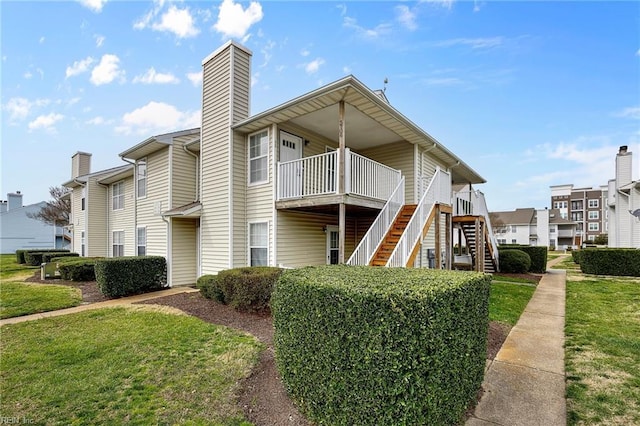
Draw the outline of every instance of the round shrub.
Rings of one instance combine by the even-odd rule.
[[[507,273],[525,273],[529,271],[531,266],[531,259],[529,255],[522,250],[514,249],[509,249],[505,250],[500,250],[499,253],[500,271]]]
[[[202,295],[206,298],[215,300],[220,303],[224,303],[224,296],[220,288],[216,283],[217,279],[217,275],[206,274],[208,275],[203,275],[197,279],[196,286],[200,291]]]

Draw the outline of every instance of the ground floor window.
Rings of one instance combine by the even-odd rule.
[[[249,223],[249,244],[250,266],[268,266],[268,222],[261,222],[259,223]]]
[[[146,227],[138,227],[137,230],[137,255],[140,256],[145,256],[146,254]]]
[[[113,231],[112,236],[112,253],[113,257],[119,257],[124,256],[124,231]]]

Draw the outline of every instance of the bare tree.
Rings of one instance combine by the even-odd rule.
[[[62,187],[50,187],[49,192],[52,200],[47,202],[45,206],[41,210],[36,213],[27,213],[28,217],[39,220],[49,225],[58,226],[63,226],[68,225],[71,206],[69,198],[64,197],[69,191],[69,189]]]

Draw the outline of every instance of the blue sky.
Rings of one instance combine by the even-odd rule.
[[[351,1],[196,1],[124,1],[84,0],[77,2],[0,1],[1,39],[1,199],[9,192],[22,190],[26,204],[48,199],[48,188],[70,179],[70,157],[78,150],[92,153],[92,171],[123,164],[117,154],[155,134],[199,126],[201,103],[201,60],[230,38],[239,41],[253,51],[251,114],[255,114],[352,73],[373,90],[380,88],[388,77],[386,96],[397,109],[455,153],[489,182],[478,187],[486,194],[490,210],[509,210],[521,207],[542,208],[549,205],[550,185],[573,183],[577,186],[598,186],[613,177],[615,153],[622,144],[635,153],[634,178],[640,171],[640,2],[431,1],[409,2]]]

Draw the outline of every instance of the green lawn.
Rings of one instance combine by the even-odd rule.
[[[600,424],[623,425],[640,424],[640,279],[586,277],[570,275],[567,284],[566,324],[566,359],[568,410],[568,425]]]
[[[515,283],[530,284],[534,286],[537,285],[537,280],[533,279],[500,275],[495,272],[492,276],[492,282],[508,282]]]
[[[29,277],[39,268],[21,265],[16,262],[15,255],[4,254],[0,256],[0,318],[7,318],[55,310],[79,305],[82,300],[81,290],[67,286],[43,284],[25,283],[21,281]]]
[[[491,287],[491,291],[489,305],[489,317],[490,321],[499,321],[511,325],[515,325],[530,299],[535,290],[535,287],[527,284],[518,284],[493,281]]]
[[[3,396],[0,403],[2,417],[26,419],[35,424],[134,424],[247,425],[234,399],[240,380],[248,375],[257,360],[262,345],[254,338],[224,327],[211,325],[190,316],[165,313],[140,307],[103,309],[2,327],[2,356],[0,362],[0,388]]]

